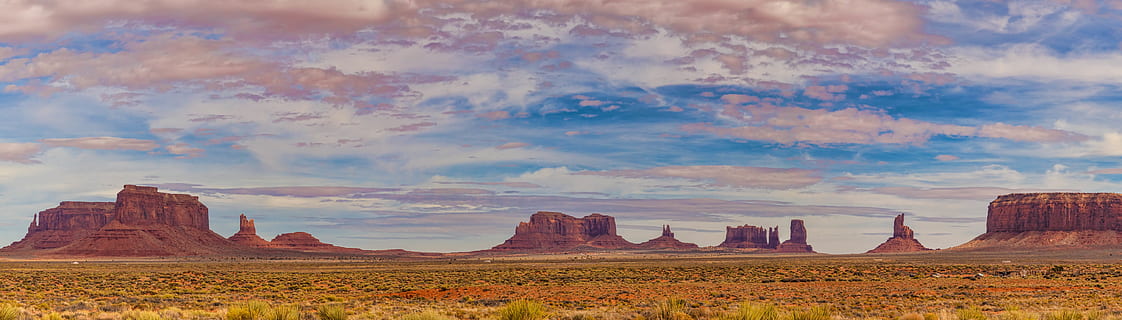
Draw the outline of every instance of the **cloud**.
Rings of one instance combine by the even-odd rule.
[[[371,193],[393,192],[400,190],[395,188],[377,188],[357,187],[335,186],[288,186],[266,187],[232,188],[205,188],[200,185],[194,184],[168,183],[166,184],[155,184],[158,188],[172,191],[208,194],[243,195],[289,197],[307,198],[326,197],[340,197]]]
[[[959,160],[961,158],[960,157],[952,155],[948,155],[942,154],[944,155],[938,155],[933,159],[940,161],[946,162]]]
[[[953,53],[957,58],[948,71],[964,76],[991,78],[1017,78],[1049,82],[1060,81],[1080,83],[1111,83],[1116,84],[1122,81],[1122,55],[1116,51],[1090,52],[1071,51],[1062,55],[1042,45],[1034,44],[1017,44],[994,48],[970,47],[955,48]]]
[[[732,127],[716,126],[710,123],[697,123],[682,125],[681,129],[688,132],[705,132],[719,135],[759,141],[770,141],[789,145],[794,144],[828,145],[835,144],[923,144],[935,135],[1001,138],[1018,141],[1050,143],[1055,142],[1074,142],[1086,140],[1086,136],[1072,132],[1038,127],[1009,125],[1002,123],[984,125],[979,128],[959,125],[940,124],[890,116],[881,111],[850,108],[835,110],[775,106],[769,103],[757,104],[739,97],[721,98],[730,104],[725,105],[722,115],[729,115],[749,125]],[[737,103],[751,103],[746,106]]]
[[[592,175],[634,178],[678,178],[702,181],[708,181],[710,185],[717,186],[745,188],[778,189],[792,189],[806,187],[821,182],[822,178],[816,170],[789,168],[772,168],[714,165],[716,166],[670,166],[636,170],[583,171],[575,174],[582,175]]]
[[[495,147],[495,149],[502,150],[514,149],[523,148],[530,146],[532,144],[521,142],[510,142]]]
[[[999,195],[1014,193],[1062,192],[1079,192],[1079,190],[1041,189],[1016,189],[992,187],[962,187],[940,188],[898,187],[880,187],[868,190],[876,193],[892,195],[908,198],[917,199],[940,199],[963,200],[977,200],[986,201],[995,199]]]
[[[490,120],[499,120],[511,118],[511,114],[507,111],[492,111],[490,112],[483,113],[476,115],[478,117]]]
[[[1122,168],[1111,168],[1109,169],[1101,169],[1089,171],[1086,173],[1090,174],[1094,174],[1115,175],[1122,175]]]
[[[6,21],[0,28],[0,39],[16,39],[53,38],[76,32],[95,33],[102,29],[110,28],[110,22],[128,22],[141,25],[195,27],[233,35],[245,40],[288,38],[299,38],[314,34],[329,35],[340,35],[349,34],[389,18],[391,6],[404,6],[396,1],[337,0],[326,0],[313,3],[296,1],[270,0],[261,1],[239,0],[215,2],[199,0],[165,0],[145,1],[140,3],[124,0],[65,0],[45,2],[22,0],[0,2],[0,21]]]
[[[512,188],[543,188],[543,186],[537,184],[526,182],[478,182],[462,181],[456,182],[445,181],[441,182],[434,182],[440,184],[454,184],[473,185],[496,186],[502,186]]]
[[[5,161],[28,164],[35,163],[39,162],[33,158],[42,152],[40,145],[35,143],[0,143],[0,161]]]
[[[67,147],[83,149],[106,150],[124,150],[147,151],[160,147],[155,141],[138,139],[111,137],[85,137],[81,138],[67,138],[43,139],[38,141],[49,147]]]
[[[199,148],[191,147],[185,143],[176,143],[176,144],[165,146],[165,148],[169,153],[180,156],[177,158],[196,158],[201,156],[206,151]]]

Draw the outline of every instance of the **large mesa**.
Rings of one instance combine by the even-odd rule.
[[[582,218],[578,218],[558,212],[540,211],[530,216],[530,222],[520,222],[515,231],[514,235],[503,243],[492,248],[494,250],[550,251],[555,250],[568,250],[580,248],[613,249],[627,249],[636,248],[635,244],[627,241],[616,234],[616,226],[614,217],[595,213]]]
[[[779,240],[778,227],[771,228],[767,228],[749,225],[744,225],[740,226],[727,226],[725,240],[717,247],[728,248],[747,248],[774,249],[778,247],[780,243]]]
[[[1096,247],[1115,247],[1122,244],[1122,194],[1114,193],[1019,193],[999,196],[989,204],[986,233],[953,249],[1005,249],[1063,247],[1067,248]]]

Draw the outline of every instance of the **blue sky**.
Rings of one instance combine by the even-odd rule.
[[[307,231],[328,242],[355,248],[463,251],[488,248],[510,237],[516,224],[540,209],[582,216],[596,212],[616,216],[620,234],[636,243],[658,236],[661,224],[671,224],[680,240],[716,246],[728,225],[786,226],[789,219],[806,219],[810,244],[823,253],[850,253],[870,250],[890,235],[891,217],[904,212],[921,242],[936,249],[954,246],[984,232],[987,203],[1001,193],[1053,191],[1114,192],[1122,189],[1122,92],[1122,1],[905,1],[883,0],[796,1],[780,0],[618,1],[574,0],[524,1],[383,1],[337,0],[316,2],[159,0],[146,2],[98,1],[0,2],[0,152],[0,242],[17,241],[33,214],[65,200],[110,201],[123,184],[155,185],[165,191],[196,194],[210,207],[212,229],[226,236],[235,232],[239,213],[253,217],[265,239],[284,232]]]

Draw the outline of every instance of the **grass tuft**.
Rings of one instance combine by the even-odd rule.
[[[121,320],[165,320],[159,313],[153,311],[131,310],[125,312],[121,314]]]
[[[454,320],[453,318],[445,316],[437,312],[429,310],[431,311],[427,311],[416,313],[406,315],[400,318],[400,320]]]
[[[829,320],[833,318],[833,313],[828,306],[816,306],[811,308],[804,311],[796,311],[791,313],[789,317],[790,320]]]
[[[974,306],[972,307],[964,308],[956,310],[956,315],[959,320],[987,320],[988,318],[981,310],[978,306]]]
[[[528,300],[519,300],[509,303],[498,311],[498,316],[499,320],[534,320],[545,319],[547,314],[545,306],[540,303]]]
[[[720,317],[721,320],[779,320],[779,314],[775,306],[768,304],[768,305],[744,303],[734,312]]]
[[[13,305],[5,304],[0,306],[0,320],[15,320],[19,319],[22,313],[20,309]]]
[[[346,320],[347,316],[346,312],[342,305],[336,304],[331,304],[329,305],[324,305],[320,306],[317,310],[317,315],[320,320]]]

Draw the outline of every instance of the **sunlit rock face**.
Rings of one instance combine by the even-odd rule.
[[[592,214],[579,219],[559,212],[540,211],[530,216],[530,222],[520,222],[513,236],[502,244],[495,246],[492,250],[566,250],[584,247],[606,249],[630,249],[637,248],[636,244],[627,241],[616,234],[616,225],[614,217],[600,214]]]

